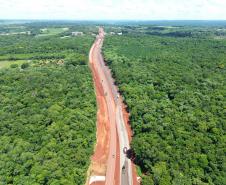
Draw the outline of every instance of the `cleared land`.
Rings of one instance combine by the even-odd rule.
[[[19,66],[20,66],[24,63],[29,61],[23,60],[18,60],[16,61],[0,61],[0,69],[3,68],[9,68],[11,65],[16,64]]]

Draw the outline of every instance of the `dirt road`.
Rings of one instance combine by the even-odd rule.
[[[112,77],[109,68],[105,64],[101,52],[101,50],[104,38],[104,30],[100,27],[97,38],[90,51],[90,57],[89,55],[90,65],[93,76],[96,93],[98,106],[97,123],[97,143],[94,156],[92,158],[91,172],[90,179],[92,179],[89,184],[121,185],[137,185],[136,172],[134,167],[131,162],[127,157],[124,151],[126,146],[127,149],[131,148],[129,144],[130,140],[131,132],[129,125],[124,122],[129,120],[125,118],[124,110],[124,106],[116,86],[114,85],[114,81]],[[101,181],[97,179],[103,179]]]

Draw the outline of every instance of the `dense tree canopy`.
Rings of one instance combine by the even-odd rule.
[[[153,184],[158,185],[192,185],[204,185],[210,184],[221,185],[226,184],[226,161],[225,157],[226,147],[225,133],[226,129],[225,119],[226,93],[226,39],[219,40],[204,36],[202,38],[192,37],[185,37],[181,34],[178,36],[172,33],[173,37],[163,36],[153,36],[140,33],[138,34],[134,33],[121,36],[108,36],[105,41],[104,48],[105,59],[110,67],[130,112],[130,119],[134,135],[132,143],[132,148],[136,155],[135,161],[140,167],[143,173],[143,185],[149,185]]]
[[[23,70],[15,69],[1,70],[0,73],[0,158],[0,183],[7,184],[80,184],[84,183],[86,173],[89,163],[89,159],[92,152],[95,139],[95,117],[96,113],[95,106],[95,97],[93,91],[91,77],[87,66],[70,66],[70,68],[63,67],[56,64],[49,64],[46,66],[29,67]]]
[[[32,35],[7,35],[5,36],[0,36],[0,58],[3,60],[7,59],[9,63],[15,61],[15,59],[20,58],[26,61],[20,65],[16,64],[11,64],[9,68],[4,68],[0,69],[0,184],[31,185],[46,184],[57,185],[61,184],[76,185],[80,185],[85,183],[87,171],[90,163],[90,157],[92,154],[96,135],[95,131],[96,125],[96,106],[91,74],[87,64],[88,58],[88,52],[93,40],[91,36],[86,36],[68,39],[62,39],[58,36],[50,36],[38,38]]]

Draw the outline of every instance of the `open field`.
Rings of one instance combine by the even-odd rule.
[[[36,36],[36,37],[45,36],[51,36],[59,34],[64,32],[68,30],[68,28],[43,28],[42,30],[41,28],[41,33],[37,35]]]
[[[28,61],[24,60],[18,60],[16,61],[0,61],[0,69],[4,68],[8,68],[11,66],[9,65],[16,64],[19,66],[24,63]]]

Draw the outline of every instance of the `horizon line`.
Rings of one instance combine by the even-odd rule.
[[[4,18],[0,18],[0,21],[126,21],[139,22],[146,21],[226,21],[226,19],[37,19],[39,18],[31,19],[20,19],[8,18],[2,19]]]

